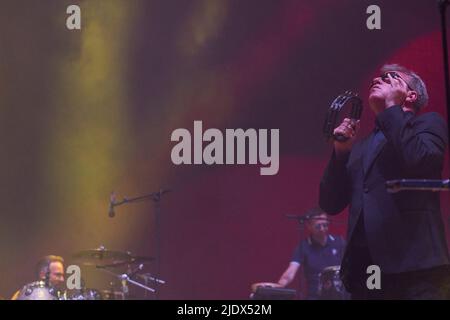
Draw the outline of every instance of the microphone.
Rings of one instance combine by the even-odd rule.
[[[302,224],[307,220],[308,220],[308,216],[306,215],[299,215],[287,214],[285,215],[288,219],[292,219],[300,221],[298,222]]]
[[[114,207],[115,205],[116,196],[114,192],[112,192],[110,196],[109,210],[108,214],[110,218],[113,218],[115,215]]]

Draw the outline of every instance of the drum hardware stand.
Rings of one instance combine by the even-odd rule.
[[[129,293],[128,284],[129,283],[130,283],[145,290],[150,292],[155,293],[156,290],[140,283],[134,280],[132,280],[130,275],[126,273],[122,274],[118,274],[110,270],[109,270],[105,267],[99,266],[95,267],[106,272],[114,276],[121,281],[122,287],[122,291],[124,295],[124,297],[127,297]]]
[[[160,221],[161,209],[160,204],[162,195],[171,191],[170,189],[161,189],[160,191],[151,193],[149,194],[132,198],[128,198],[124,197],[122,201],[115,201],[115,193],[113,192],[110,199],[110,216],[113,217],[114,215],[114,207],[119,206],[126,204],[147,201],[151,200],[154,204],[155,219],[156,239],[156,275],[155,279],[159,278],[160,270],[160,250],[161,244],[160,225]],[[155,292],[155,299],[158,300],[159,291],[158,289],[159,281],[154,281],[155,288],[153,292]]]
[[[137,274],[137,276],[143,279],[144,279],[145,283],[152,282],[156,282],[161,284],[165,284],[166,282],[164,280],[158,279],[154,277],[149,273],[144,273],[146,274]]]

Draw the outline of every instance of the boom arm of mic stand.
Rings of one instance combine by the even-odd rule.
[[[346,223],[346,222],[339,220],[334,219],[327,217],[326,219],[314,216],[309,218],[305,216],[300,215],[286,214],[285,216],[289,219],[299,220],[297,221],[301,224],[302,224],[309,220],[326,220],[333,223],[341,224]]]
[[[157,282],[158,283],[163,284],[167,283],[164,280],[158,279],[154,277],[149,274],[138,274],[137,276],[144,279],[144,280],[149,281]]]
[[[152,200],[155,206],[155,226],[156,232],[155,230],[156,252],[156,278],[159,277],[160,271],[160,254],[161,242],[160,237],[161,239],[160,232],[160,211],[161,213],[160,204],[162,195],[171,191],[170,189],[161,189],[160,191],[137,197],[129,199],[125,198],[121,201],[117,202],[112,202],[112,207],[118,206],[129,203],[135,202],[139,202],[143,201]],[[159,292],[158,287],[159,284],[156,280],[155,284],[156,288],[156,299],[158,299]]]
[[[128,198],[124,197],[121,201],[113,202],[112,203],[113,206],[119,206],[130,203],[140,202],[150,200],[156,201],[154,202],[160,201],[162,195],[171,191],[170,189],[161,189],[160,191],[151,193],[146,195],[136,197],[132,198]]]
[[[127,274],[125,274],[118,276],[122,279],[120,280],[124,280],[128,282],[144,289],[153,293],[155,292],[155,289],[148,287],[138,282],[131,279],[130,278]]]

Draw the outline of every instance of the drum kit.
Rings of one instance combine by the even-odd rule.
[[[340,266],[331,266],[325,268],[319,275],[319,290],[318,292],[320,300],[349,300],[349,295],[344,286],[342,281],[340,277]]]
[[[128,285],[131,284],[143,289],[147,292],[155,292],[156,290],[148,286],[149,283],[154,283],[155,285],[164,284],[164,281],[155,277],[148,273],[142,274],[140,272],[147,263],[154,261],[154,257],[135,256],[128,252],[108,250],[102,246],[96,249],[80,251],[73,255],[74,260],[81,265],[89,267],[95,267],[95,269],[107,273],[117,279],[121,284],[120,289],[114,288],[113,285],[110,289],[102,290],[87,288],[83,283],[82,288],[72,290],[55,288],[47,281],[42,280],[33,282],[26,285],[12,297],[15,300],[126,300],[130,298]],[[125,267],[128,272],[122,273],[116,271]],[[143,279],[144,284],[135,279]]]

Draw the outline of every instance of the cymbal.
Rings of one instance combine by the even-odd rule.
[[[99,247],[101,248],[81,251],[73,255],[73,259],[74,258],[80,261],[83,265],[88,266],[96,266],[109,265],[124,264],[128,263],[132,260],[132,256],[129,252],[125,252],[108,250],[103,247]]]
[[[152,257],[138,256],[130,256],[129,260],[120,262],[111,263],[111,264],[104,265],[101,267],[109,268],[114,267],[118,267],[125,266],[133,264],[145,264],[151,262],[155,260],[156,259]]]
[[[142,256],[133,256],[132,259],[133,263],[145,263],[154,261],[155,259],[154,257]]]

